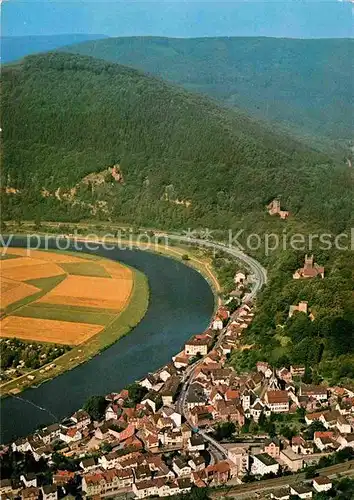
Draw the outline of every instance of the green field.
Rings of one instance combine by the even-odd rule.
[[[26,283],[30,284],[39,288],[40,291],[32,295],[28,296],[24,298],[19,301],[13,303],[6,307],[3,312],[8,315],[21,308],[39,299],[60,283],[66,276],[64,273],[63,275],[55,276],[51,277],[32,280],[28,280]]]
[[[107,272],[105,268],[95,262],[88,262],[82,261],[84,262],[64,263],[60,263],[60,267],[62,267],[68,274],[81,276],[100,277],[111,278],[111,275]]]
[[[4,253],[0,253],[0,260],[5,260],[17,258],[20,256],[12,254]]]
[[[87,311],[85,308],[75,307],[67,307],[66,305],[54,304],[46,304],[36,303],[21,308],[21,309],[12,315],[23,317],[29,317],[33,318],[83,323],[96,324],[105,326],[112,322],[116,316],[113,312],[110,314],[104,313],[99,309]]]

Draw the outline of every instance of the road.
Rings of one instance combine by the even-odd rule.
[[[254,283],[251,292],[245,297],[244,301],[251,300],[255,297],[267,280],[267,270],[256,260],[235,247],[218,242],[190,237],[181,235],[164,233],[159,233],[159,235],[168,237],[170,239],[192,244],[200,246],[204,246],[210,248],[224,252],[239,260],[243,261],[250,270],[254,276]]]
[[[264,267],[258,261],[239,250],[231,246],[226,245],[208,240],[200,239],[179,235],[163,234],[169,238],[199,246],[203,246],[227,253],[236,259],[243,261],[253,274],[252,290],[243,298],[243,302],[253,300],[267,280],[267,273]],[[193,381],[195,369],[199,364],[203,362],[203,358],[187,368],[182,379],[183,383],[180,395],[176,403],[176,410],[183,415],[188,423],[193,427],[190,421],[189,414],[186,401],[190,385]],[[199,434],[209,443],[209,449],[212,457],[212,461],[216,462],[227,458],[227,449],[203,430],[199,430]],[[221,344],[227,329],[227,325],[219,334],[215,347],[217,347]],[[237,310],[233,317],[237,316]]]

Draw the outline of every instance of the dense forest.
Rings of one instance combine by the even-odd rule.
[[[21,63],[3,69],[3,121],[4,163],[2,185],[8,191],[3,204],[4,218],[34,218],[39,215],[44,219],[76,220],[92,214],[92,208],[98,200],[104,202],[103,209],[95,214],[105,219],[117,218],[143,225],[169,228],[201,225],[205,227],[231,227],[241,222],[251,227],[260,218],[264,229],[269,219],[264,210],[266,203],[275,196],[281,196],[282,203],[300,223],[312,223],[334,231],[340,231],[350,226],[354,216],[353,171],[345,164],[337,165],[325,155],[312,150],[287,135],[280,135],[246,116],[221,107],[205,97],[190,93],[132,69],[82,56],[60,53],[26,57]],[[106,182],[99,184],[80,182],[88,174],[100,172],[117,162],[120,166],[125,183]],[[63,194],[53,196],[59,187]],[[69,191],[76,186],[75,194]]]
[[[295,270],[303,265],[303,252],[285,251],[273,256],[273,261],[270,265],[269,285],[261,292],[257,302],[255,319],[243,340],[245,344],[253,345],[253,349],[235,352],[230,362],[240,371],[254,368],[257,361],[266,360],[278,367],[303,364],[306,368],[305,381],[317,383],[322,380],[332,384],[337,384],[341,381],[353,382],[354,375],[354,256],[352,251],[332,250],[328,252],[317,249],[316,258],[325,268],[325,279],[317,278],[305,280],[293,280],[292,275]],[[308,302],[308,313],[297,312],[289,318],[289,305],[297,305],[301,301]]]
[[[354,50],[354,41],[349,39],[329,39],[311,40],[241,37],[179,39],[156,37],[125,37],[86,42],[61,49],[103,59],[137,68],[183,86],[189,90],[207,94],[228,104],[243,109],[257,117],[275,122],[291,129],[297,128],[300,134],[313,141],[315,137],[321,136],[338,140],[352,139],[354,127],[354,91],[352,65]]]
[[[243,114],[222,106],[206,97],[189,92],[131,68],[83,56],[56,52],[26,58],[20,63],[5,67],[2,74],[4,165],[2,170],[3,220],[52,220],[73,222],[88,218],[98,220],[127,222],[136,226],[168,229],[207,228],[218,230],[213,236],[225,239],[229,230],[245,229],[242,242],[251,231],[263,235],[267,232],[288,233],[337,233],[350,230],[354,223],[354,170],[322,153]],[[308,368],[307,379],[315,380],[323,378],[332,382],[354,378],[353,350],[354,314],[353,253],[342,251],[324,251],[317,246],[314,250],[318,262],[326,268],[325,279],[292,280],[292,274],[302,263],[305,251],[288,250],[265,256],[261,249],[253,253],[269,268],[270,282],[258,298],[256,318],[245,339],[254,348],[235,355],[231,361],[240,369],[253,366],[258,359],[267,359],[276,364],[304,363]],[[267,213],[266,204],[275,197],[280,197],[283,208],[290,211],[290,217],[284,221]],[[303,314],[288,318],[289,305],[307,300],[315,320]],[[119,179],[112,177],[112,165],[118,165]],[[231,287],[233,276],[227,274]]]

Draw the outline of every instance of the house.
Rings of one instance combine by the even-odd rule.
[[[294,484],[290,485],[290,495],[298,496],[299,498],[303,499],[312,498],[312,493],[313,495],[312,489],[308,485],[299,483],[300,484]]]
[[[222,330],[223,328],[223,321],[219,316],[215,316],[215,317],[212,323],[212,329],[215,330]]]
[[[2,499],[4,495],[5,496],[7,495],[5,494],[12,492],[12,483],[11,479],[7,479],[4,478],[0,479],[0,494]]]
[[[96,464],[94,458],[90,457],[92,458],[88,458],[81,460],[81,461],[79,465],[84,472],[88,472],[93,470],[96,469]]]
[[[53,485],[46,485],[41,487],[42,494],[43,500],[56,500],[58,499],[57,486],[52,484]]]
[[[290,471],[295,472],[303,468],[304,464],[303,458],[293,451],[291,447],[288,447],[281,451],[279,457],[282,462],[287,466]]]
[[[48,444],[52,441],[59,437],[60,431],[60,426],[58,423],[54,423],[44,428],[38,432],[38,434],[42,440],[44,444]]]
[[[274,438],[266,440],[263,448],[263,452],[269,455],[274,458],[274,459],[279,458],[280,452],[280,442],[278,438]]]
[[[65,470],[59,470],[54,474],[53,475],[53,483],[59,486],[63,486],[67,484],[72,481],[75,477],[75,472],[73,472]]]
[[[180,384],[180,378],[176,375],[171,375],[164,384],[160,392],[161,398],[162,396],[162,401],[163,405],[167,405],[172,404],[177,394]]]
[[[155,496],[159,494],[159,489],[160,483],[156,480],[149,479],[149,480],[140,481],[133,484],[132,488],[133,492],[137,498],[145,498],[151,496]]]
[[[37,487],[37,477],[35,473],[25,473],[27,474],[22,474],[20,477],[20,479],[26,488],[35,487]]]
[[[160,379],[164,382],[166,382],[168,378],[177,374],[177,371],[173,363],[169,363],[169,364],[165,366],[160,370],[159,375]]]
[[[272,200],[267,206],[268,211],[269,215],[279,215],[281,219],[285,219],[289,217],[290,213],[281,209],[280,200],[276,198],[277,199]]]
[[[250,414],[257,423],[264,409],[264,406],[262,402],[258,399],[257,399],[250,408],[249,410]]]
[[[308,313],[308,302],[306,301],[300,301],[298,305],[291,305],[289,309],[289,313],[288,315],[290,319],[296,312],[303,313],[307,315]],[[315,319],[313,314],[311,312],[310,314],[310,319],[313,321]]]
[[[203,390],[202,386],[198,383],[193,383],[189,388],[189,389],[186,400],[188,409],[190,410],[194,408],[196,406],[204,406],[206,401],[206,397]]]
[[[332,431],[328,431],[322,432],[323,431],[318,431],[314,433],[314,443],[321,452],[325,450],[331,449],[333,450],[339,447],[337,443],[335,443],[334,433]]]
[[[66,443],[70,443],[79,441],[82,439],[82,435],[80,431],[75,427],[71,427],[73,428],[65,429],[61,429],[60,433],[59,438]]]
[[[237,471],[237,475],[244,474],[248,471],[249,467],[249,455],[248,451],[244,448],[243,447],[235,446],[236,447],[229,448],[228,451],[228,459],[234,464],[235,464]]]
[[[320,476],[313,479],[313,487],[317,492],[321,492],[328,491],[332,488],[332,481],[326,476]]]
[[[71,419],[74,423],[76,428],[78,429],[82,429],[86,427],[90,424],[91,420],[90,415],[85,411],[81,409],[80,409],[71,416]]]
[[[161,411],[163,417],[168,418],[170,418],[174,423],[176,427],[180,427],[182,422],[182,415],[176,411],[174,407],[172,406],[164,406]]]
[[[214,465],[210,465],[204,469],[201,473],[201,479],[205,479],[208,484],[215,486],[226,483],[230,477],[231,473],[231,469],[230,464],[226,461],[221,461]]]
[[[285,413],[289,412],[289,396],[287,391],[283,390],[272,390],[266,392],[265,397],[265,401],[271,412],[278,413]]]
[[[239,272],[236,273],[234,277],[234,283],[237,285],[243,284],[245,282],[246,278],[246,277],[245,273],[239,271]]]
[[[291,384],[292,382],[292,374],[285,366],[277,371],[277,376],[278,376],[280,380],[282,380],[287,384]]]
[[[305,366],[301,365],[291,365],[290,368],[290,372],[292,376],[300,377],[304,375],[305,373]]]
[[[205,468],[205,460],[203,456],[201,455],[197,456],[195,456],[191,458],[188,462],[188,463],[193,471],[199,471]]]
[[[174,459],[172,463],[172,467],[173,471],[178,475],[176,476],[190,476],[191,472],[191,468],[188,464],[187,461],[182,458],[182,457],[179,456]]]
[[[268,370],[269,366],[269,364],[267,362],[263,361],[259,361],[258,363],[257,361],[256,367],[258,372],[262,372],[264,375],[267,370]]]
[[[262,476],[266,474],[272,473],[277,474],[279,470],[279,464],[274,458],[269,455],[265,453],[261,453],[253,456],[253,463],[251,467],[251,473],[254,475],[258,475]]]
[[[317,277],[324,278],[324,267],[320,266],[316,263],[314,263],[314,257],[312,254],[311,256],[305,255],[304,267],[297,270],[293,275],[293,279],[307,279]]]
[[[21,499],[24,500],[37,500],[39,497],[40,493],[40,489],[36,487],[30,487],[22,490],[21,491]]]
[[[318,385],[308,385],[302,384],[300,385],[299,394],[301,396],[305,396],[310,397],[317,400],[318,401],[326,401],[328,398],[328,391],[326,387]]]
[[[188,451],[192,452],[203,451],[205,448],[205,444],[204,440],[202,436],[198,434],[193,434],[188,441]]]
[[[198,355],[205,356],[208,352],[209,347],[210,343],[210,338],[202,336],[193,336],[190,340],[185,343],[185,348],[184,350],[186,355],[190,356],[194,356]]]
[[[141,403],[144,405],[148,405],[155,414],[161,401],[161,397],[159,393],[152,390],[144,397]]]
[[[157,381],[154,375],[150,373],[142,379],[139,383],[140,386],[144,387],[148,390],[150,391],[155,385],[157,382]]]
[[[189,358],[185,353],[184,351],[179,352],[176,356],[172,357],[173,363],[177,370],[180,369],[186,368],[188,366],[189,362]]]
[[[290,496],[289,486],[284,488],[276,489],[276,491],[270,493],[270,498],[276,500],[289,500]]]
[[[340,415],[337,419],[336,424],[338,431],[342,434],[350,434],[352,430],[352,426],[344,416]]]
[[[349,433],[351,434],[341,435],[337,438],[337,441],[340,445],[340,449],[342,449],[348,447],[354,448],[354,433]]]

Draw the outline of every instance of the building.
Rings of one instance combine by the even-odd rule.
[[[320,476],[313,479],[313,488],[318,492],[322,492],[329,491],[332,487],[332,481],[326,476]]]
[[[273,390],[271,391],[267,391],[265,395],[265,401],[271,412],[278,413],[285,413],[289,412],[289,396],[287,391],[283,390]]]
[[[324,278],[324,267],[320,266],[316,263],[314,263],[314,257],[312,254],[311,256],[305,255],[304,267],[297,270],[293,275],[293,279],[307,279],[317,277]]]
[[[292,376],[298,377],[302,377],[305,373],[305,366],[303,365],[291,365],[290,368],[290,372]]]
[[[280,456],[279,457],[282,462],[293,472],[295,472],[303,468],[304,464],[304,462],[302,458],[289,447],[280,452]]]
[[[208,353],[208,349],[210,344],[210,339],[206,337],[201,338],[197,336],[195,336],[185,343],[185,354],[189,356],[194,356],[199,355],[204,356]]]
[[[253,456],[253,463],[251,469],[251,473],[254,475],[258,475],[262,476],[266,474],[272,473],[277,474],[279,470],[279,463],[272,457],[265,453],[260,454]]]
[[[311,488],[307,485],[303,484],[299,483],[301,484],[291,485],[290,488],[290,494],[296,496],[297,496],[302,499],[305,499],[312,498],[313,493]]]
[[[249,455],[248,451],[244,448],[236,446],[237,447],[229,448],[228,451],[228,459],[232,461],[235,465],[237,469],[237,475],[244,474],[248,471],[249,467]]]
[[[274,458],[274,459],[279,458],[280,452],[280,442],[278,438],[267,439],[264,445],[263,451],[267,454]]]
[[[42,492],[43,500],[57,500],[58,498],[57,490],[57,486],[55,485],[46,485],[41,487]]]
[[[290,213],[281,209],[280,200],[276,198],[269,203],[267,207],[269,215],[279,215],[281,219],[285,219],[289,217]]]
[[[298,305],[291,305],[289,309],[289,318],[291,318],[296,312],[303,313],[307,315],[308,313],[308,302],[306,301],[300,301]],[[314,320],[314,317],[311,313],[310,315],[310,319]]]
[[[310,397],[317,400],[318,401],[326,401],[328,398],[328,391],[326,387],[318,385],[309,385],[301,384],[300,387],[299,392],[299,396],[305,396]]]

